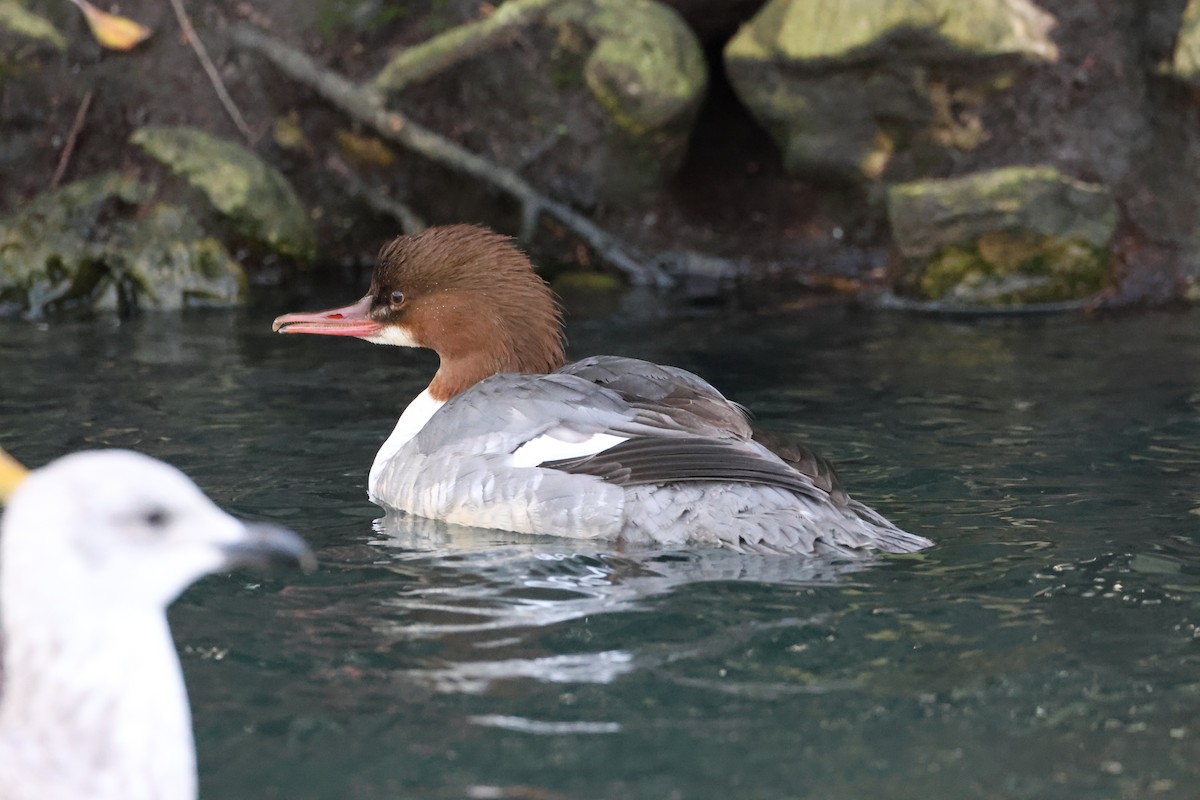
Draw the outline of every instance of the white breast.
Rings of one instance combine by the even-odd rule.
[[[417,435],[433,415],[444,405],[444,401],[434,399],[427,388],[411,402],[400,417],[393,431],[377,453],[369,474],[368,485],[369,492],[373,495],[378,494],[378,485],[385,466],[407,442]]]

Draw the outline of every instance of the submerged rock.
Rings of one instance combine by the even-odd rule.
[[[307,261],[312,259],[315,249],[315,236],[306,210],[288,181],[281,173],[250,151],[236,144],[215,138],[200,130],[187,127],[146,127],[135,132],[130,140],[203,193],[214,208],[230,219],[240,233],[278,253]]]
[[[953,0],[771,0],[725,47],[727,72],[738,96],[779,145],[789,172],[858,181],[880,178],[898,149],[920,145],[970,150],[985,137],[977,111],[989,93],[1004,85],[1003,70],[1017,60],[1055,60],[1059,54],[1048,33],[1055,19],[1028,0],[980,0],[968,4]]]
[[[887,195],[888,214],[895,242],[905,268],[899,288],[921,299],[992,305],[1071,300],[1089,297],[1107,285],[1111,258],[1108,245],[1117,224],[1117,205],[1107,187],[1075,180],[1050,167],[1009,167],[948,179],[910,182],[889,187]]]
[[[40,317],[50,313],[105,310],[127,311],[137,308],[175,309],[199,305],[235,305],[243,300],[246,280],[241,268],[218,241],[206,235],[183,209],[160,205],[135,218],[135,211],[154,196],[154,187],[116,173],[105,173],[41,195],[16,214],[0,220],[0,309]]]

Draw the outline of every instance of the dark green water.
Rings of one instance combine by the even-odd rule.
[[[81,447],[128,446],[174,462],[236,514],[286,523],[312,541],[323,565],[315,575],[235,575],[210,578],[185,594],[171,612],[195,712],[203,795],[209,798],[1058,798],[1191,798],[1200,771],[1200,317],[1163,314],[1114,319],[1022,319],[975,323],[823,309],[785,317],[596,318],[569,325],[574,356],[604,351],[651,358],[699,371],[775,429],[806,438],[838,462],[849,490],[902,525],[937,540],[936,549],[852,571],[798,561],[708,552],[654,554],[385,519],[365,498],[366,470],[401,409],[433,373],[433,356],[352,341],[271,335],[269,313],[42,326],[0,321],[0,442],[32,465]]]

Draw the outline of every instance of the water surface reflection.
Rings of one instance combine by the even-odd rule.
[[[840,564],[705,551],[656,553],[443,526],[381,513],[365,499],[365,478],[374,451],[435,367],[430,357],[362,344],[272,336],[263,315],[147,316],[127,324],[0,325],[0,427],[4,444],[33,464],[80,447],[131,446],[182,466],[223,506],[295,527],[316,546],[323,568],[312,576],[217,577],[193,588],[171,613],[194,703],[204,796],[318,798],[464,797],[667,798],[1191,798],[1200,775],[1200,536],[1200,330],[1193,315],[960,322],[829,309],[778,318],[719,314],[568,321],[573,354],[620,353],[694,369],[753,410],[759,423],[810,442],[836,462],[851,493],[937,545],[917,556]]]

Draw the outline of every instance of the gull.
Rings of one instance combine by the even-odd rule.
[[[287,563],[311,568],[313,556],[300,537],[278,526],[244,523],[223,512],[177,469],[147,456],[123,450],[86,451],[69,455],[27,474],[0,450],[0,501],[10,494],[0,525],[0,626],[3,632],[0,684],[0,800],[194,800],[197,794],[196,762],[190,711],[183,676],[166,617],[167,606],[189,585],[203,576],[247,564]]]

